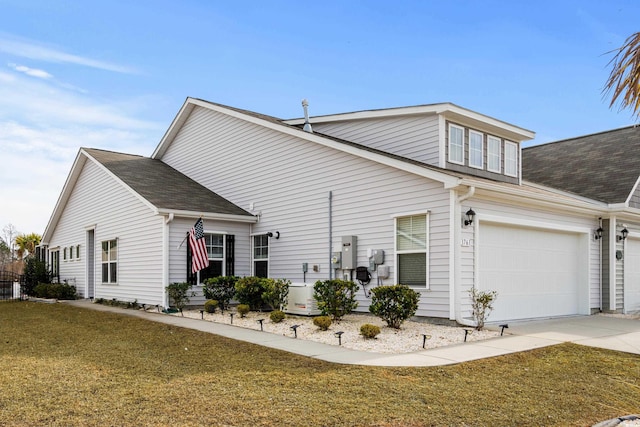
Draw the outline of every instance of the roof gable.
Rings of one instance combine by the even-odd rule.
[[[633,126],[531,147],[523,149],[522,160],[523,179],[610,204],[625,203],[634,190],[640,175],[640,127]]]
[[[92,160],[157,214],[174,213],[243,221],[256,222],[256,217],[167,165],[161,161],[141,156],[87,148],[81,148],[71,169],[43,236],[43,243],[47,242],[56,226],[86,162]]]
[[[459,179],[458,174],[437,167],[371,148],[352,142],[319,133],[306,132],[300,127],[285,122],[277,118],[194,98],[187,98],[184,104],[152,155],[151,159],[161,159],[194,109],[198,107],[204,108],[280,132],[347,153],[403,170],[441,182],[448,188],[458,185]]]
[[[87,153],[105,167],[126,185],[160,211],[185,211],[222,214],[229,215],[254,216],[166,164],[159,160],[140,156],[93,149],[84,149]]]

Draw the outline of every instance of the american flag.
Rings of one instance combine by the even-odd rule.
[[[204,235],[203,222],[201,218],[199,218],[189,232],[189,244],[192,256],[192,273],[195,273],[209,266],[209,261]]]

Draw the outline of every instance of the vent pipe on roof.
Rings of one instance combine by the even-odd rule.
[[[309,121],[308,110],[308,103],[307,99],[302,99],[302,104],[304,112],[305,123],[304,124],[303,130],[310,133],[314,133],[311,125]]]

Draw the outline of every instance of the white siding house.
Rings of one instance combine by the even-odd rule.
[[[417,314],[471,324],[470,288],[499,291],[491,321],[583,314],[640,304],[639,286],[623,284],[640,280],[634,269],[622,269],[604,256],[615,253],[615,246],[628,245],[631,257],[640,257],[640,228],[633,228],[628,242],[609,238],[606,249],[594,233],[601,226],[615,238],[617,218],[640,220],[635,208],[619,207],[614,215],[608,203],[548,185],[523,181],[521,142],[534,137],[532,132],[451,104],[439,104],[312,117],[313,133],[302,130],[305,119],[284,120],[189,97],[150,158],[81,148],[43,238],[51,257],[59,250],[75,246],[74,259],[60,260],[59,280],[74,280],[83,297],[108,298],[167,306],[166,284],[189,280],[198,283],[210,275],[261,275],[309,283],[330,278],[354,278],[354,267],[369,267],[372,285],[406,283],[421,294]],[[188,255],[184,237],[197,218],[203,219],[213,267],[193,277],[188,271]],[[344,252],[343,239],[357,238],[355,265],[332,265],[332,255]],[[372,268],[369,256],[375,251],[384,251],[384,261]],[[370,299],[361,287],[358,310],[367,311]],[[612,268],[611,285],[603,287],[603,271]],[[115,262],[102,248],[116,242]],[[116,262],[117,280],[111,281],[109,264]],[[471,222],[465,214],[471,210],[476,214]],[[602,219],[614,219],[611,226]],[[201,294],[194,302],[203,303]]]

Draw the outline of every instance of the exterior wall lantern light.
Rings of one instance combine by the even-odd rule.
[[[603,230],[603,228],[602,227],[598,227],[598,229],[596,229],[594,237],[596,241],[602,238]]]
[[[617,236],[617,240],[620,241],[626,240],[627,237],[629,232],[627,228],[626,227],[621,230],[621,236]]]
[[[464,225],[467,226],[473,224],[474,218],[476,214],[471,207],[465,214],[466,218],[464,221]]]

